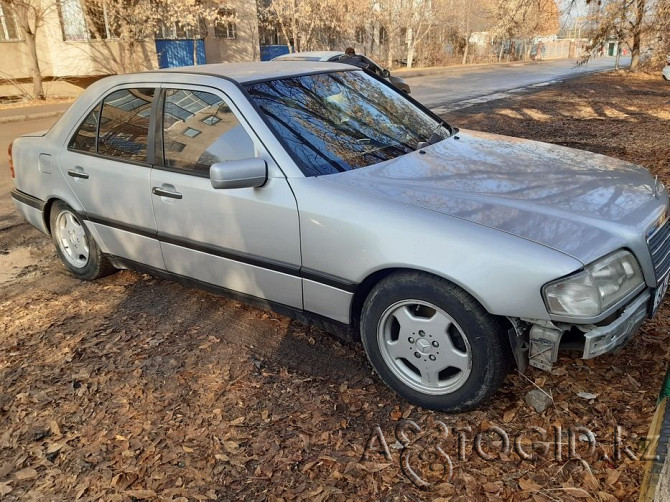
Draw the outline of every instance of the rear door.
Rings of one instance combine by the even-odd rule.
[[[157,231],[151,203],[150,178],[153,149],[149,147],[149,131],[153,124],[152,113],[158,91],[155,87],[141,87],[137,85],[117,88],[110,92],[88,114],[73,134],[66,148],[60,153],[58,162],[65,178],[86,212],[85,218],[103,252],[162,269],[164,265],[159,244],[156,238]]]
[[[167,270],[208,284],[302,309],[302,288],[299,273],[301,262],[297,203],[285,177],[230,99],[218,89],[189,85],[164,84],[159,107],[157,133],[157,161],[151,176],[152,197],[159,238]],[[261,188],[213,189],[209,177],[209,168],[214,163],[247,159],[256,157],[265,159],[268,166],[268,182]]]

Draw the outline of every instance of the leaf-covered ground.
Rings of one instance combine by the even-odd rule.
[[[512,374],[490,403],[469,414],[448,415],[420,410],[397,398],[372,374],[360,345],[339,342],[325,332],[264,311],[126,270],[90,284],[72,279],[60,265],[49,239],[22,222],[14,211],[0,215],[0,500],[422,500],[629,500],[636,497],[645,465],[639,458],[668,361],[670,306],[666,305],[621,352],[585,362],[573,353],[563,354],[551,374],[531,369],[524,375]],[[616,73],[569,81],[546,90],[461,110],[446,117],[456,125],[565,144],[640,162],[670,183],[670,84]],[[537,385],[553,396],[553,405],[540,415],[527,406],[523,396]],[[595,451],[588,452],[585,429],[568,435],[568,429],[581,426],[596,434]],[[578,457],[570,459],[570,435]],[[586,392],[596,396],[587,400],[577,394]],[[615,440],[617,425],[620,429],[620,448]]]

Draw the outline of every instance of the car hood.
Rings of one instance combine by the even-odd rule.
[[[403,203],[442,213],[519,236],[565,253],[586,264],[640,236],[660,215],[662,204],[667,204],[667,193],[661,189],[659,199],[654,197],[654,180],[646,170],[636,165],[602,155],[555,145],[473,131],[460,131],[457,136],[442,141],[425,149],[386,162],[355,170],[323,177],[327,181]]]

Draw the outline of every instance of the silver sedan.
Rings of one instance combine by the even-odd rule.
[[[50,130],[17,138],[10,149],[14,201],[25,219],[52,237],[65,267],[82,280],[92,280],[126,266],[224,294],[322,325],[362,344],[376,373],[399,395],[423,407],[454,412],[471,409],[491,396],[512,366],[552,369],[562,340],[580,341],[587,359],[621,347],[658,308],[667,289],[670,266],[670,232],[667,191],[646,169],[611,158],[558,146],[490,134],[458,130],[379,77],[349,66],[333,63],[273,62],[269,63],[208,65],[109,77],[91,85]]]

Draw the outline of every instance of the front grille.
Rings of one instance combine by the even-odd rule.
[[[647,240],[657,280],[660,280],[670,269],[670,220],[666,220],[663,225],[656,230]]]

